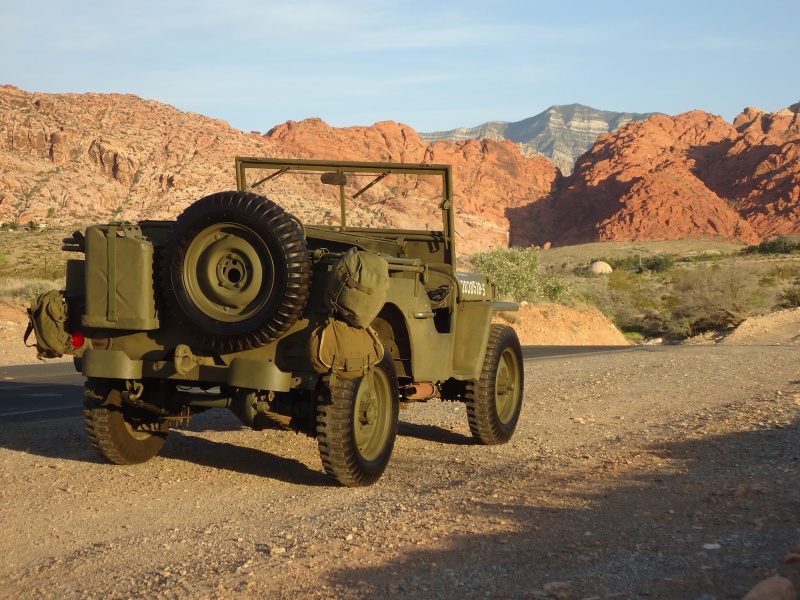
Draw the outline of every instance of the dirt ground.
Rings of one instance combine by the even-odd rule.
[[[517,433],[507,445],[488,447],[472,443],[463,405],[433,401],[404,409],[392,463],[378,484],[364,489],[340,489],[323,475],[314,440],[288,432],[247,430],[228,412],[212,411],[194,418],[188,427],[172,431],[160,456],[139,467],[105,465],[92,451],[79,418],[0,425],[0,598],[307,598],[698,599],[742,598],[758,581],[779,573],[800,589],[800,310],[756,321],[724,338],[677,346],[639,347],[620,352],[526,362],[525,404]]]

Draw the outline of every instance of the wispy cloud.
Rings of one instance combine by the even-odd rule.
[[[420,0],[239,0],[231,4],[213,0],[140,0],[132,2],[40,0],[33,2],[4,2],[0,12],[0,80],[33,91],[57,92],[110,91],[134,93],[228,121],[242,129],[267,127],[283,120],[319,116],[330,122],[365,122],[374,117],[403,119],[411,125],[437,130],[494,119],[521,119],[556,103],[602,101],[601,109],[676,112],[689,105],[729,116],[731,101],[737,110],[745,105],[784,106],[797,101],[796,86],[776,56],[796,56],[800,50],[800,41],[794,30],[800,17],[798,0],[760,0],[757,12],[746,0],[673,1],[669,3],[581,0],[547,3],[524,0],[461,0],[457,3]],[[743,71],[758,72],[759,86],[745,89],[736,75]]]

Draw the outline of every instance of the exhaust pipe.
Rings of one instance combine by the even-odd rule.
[[[403,391],[405,398],[410,401],[414,401],[425,400],[439,395],[439,390],[437,385],[429,383],[413,383],[413,384],[406,386]]]

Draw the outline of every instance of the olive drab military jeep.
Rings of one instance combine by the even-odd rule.
[[[186,423],[192,415],[214,408],[228,408],[253,429],[284,428],[316,437],[324,471],[346,487],[375,483],[387,466],[396,438],[399,404],[434,399],[465,402],[472,436],[484,445],[508,442],[517,424],[523,399],[523,365],[518,337],[511,327],[491,324],[494,313],[518,309],[514,303],[497,301],[495,287],[485,276],[457,272],[451,168],[445,165],[236,158],[237,190],[211,194],[191,204],[175,221],[114,222],[92,226],[64,240],[64,250],[79,254],[68,262],[65,290],[40,295],[28,311],[40,358],[74,355],[76,367],[86,377],[84,415],[91,444],[101,456],[115,464],[141,463],[157,455],[171,426]],[[426,229],[403,228],[423,221]]]

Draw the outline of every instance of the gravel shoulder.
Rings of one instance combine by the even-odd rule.
[[[414,405],[401,413],[400,433],[390,467],[375,487],[354,490],[336,487],[323,475],[314,440],[290,432],[246,430],[227,412],[210,412],[193,419],[188,428],[172,431],[161,456],[139,467],[116,467],[102,463],[89,447],[80,418],[3,426],[0,447],[0,595],[11,598],[386,598],[741,598],[757,581],[778,572],[800,587],[800,563],[783,561],[798,549],[800,504],[800,349],[796,346],[701,346],[645,347],[626,352],[526,362],[526,396],[520,426],[509,444],[493,447],[472,444],[463,405],[435,402]]]
[[[433,401],[402,410],[400,432],[390,467],[376,486],[355,490],[335,487],[322,471],[314,440],[284,431],[253,432],[222,410],[195,417],[188,427],[172,431],[161,455],[143,466],[109,466],[93,453],[79,418],[0,426],[0,597],[27,598],[503,598],[741,598],[757,581],[778,573],[800,586],[800,311],[786,311],[749,321],[726,335],[700,337],[682,346],[637,347],[625,352],[526,362],[526,394],[520,426],[509,444],[489,448],[472,443],[463,405]],[[621,343],[594,314],[527,306],[515,324],[525,344]],[[30,363],[33,350],[20,347],[25,313],[0,305],[0,336],[5,344],[0,364]]]

